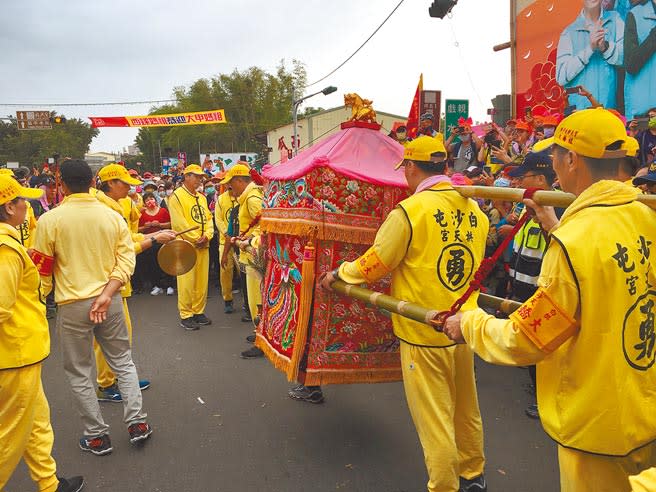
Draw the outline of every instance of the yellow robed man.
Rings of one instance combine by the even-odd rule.
[[[558,444],[561,492],[613,492],[630,489],[629,477],[656,465],[656,371],[655,363],[656,267],[656,211],[637,201],[639,190],[622,182],[627,135],[623,123],[608,110],[597,108],[579,111],[564,119],[558,126],[553,137],[540,144],[536,150],[553,145],[553,166],[563,190],[577,196],[558,222],[552,210],[526,200],[550,238],[540,274],[537,293],[506,320],[499,320],[479,309],[455,315],[447,320],[444,330],[453,340],[466,343],[487,362],[509,365],[537,365],[537,395],[541,421],[545,430]]]
[[[228,189],[219,195],[215,208],[215,222],[218,230],[219,238],[219,248],[218,255],[220,261],[223,256],[230,219],[234,209],[237,205],[237,199],[235,198],[232,190]],[[226,265],[220,265],[220,282],[222,295],[224,302],[224,312],[229,314],[234,312],[232,287],[233,283],[233,276],[236,267],[233,254],[227,256]]]
[[[163,244],[173,239],[176,235],[171,231],[161,231],[148,235],[138,233],[137,229],[140,215],[134,203],[127,195],[131,187],[142,183],[130,175],[124,167],[118,164],[109,164],[98,171],[98,178],[100,182],[100,190],[90,190],[100,202],[116,212],[124,219],[130,232],[135,254],[138,254],[152,247],[155,243]],[[97,394],[99,401],[122,401],[122,397],[118,389],[115,375],[107,363],[104,355],[99,345],[94,340],[94,350],[96,361],[98,390]],[[128,335],[132,344],[132,325],[127,300],[132,294],[131,283],[127,282],[121,290],[122,297]],[[139,380],[140,389],[146,389],[151,385],[147,379]]]
[[[182,327],[189,331],[198,330],[201,325],[211,325],[211,320],[204,315],[207,299],[209,263],[209,242],[215,233],[211,213],[208,207],[206,197],[198,191],[202,185],[205,174],[199,165],[191,164],[184,169],[184,180],[183,185],[176,189],[169,199],[169,211],[171,218],[172,229],[179,232],[198,226],[198,229],[182,234],[181,238],[187,240],[196,247],[196,263],[190,271],[177,277],[178,305]]]
[[[391,273],[391,296],[439,310],[447,310],[455,300],[462,296],[483,259],[489,226],[488,220],[475,201],[463,197],[454,189],[446,174],[446,150],[441,140],[421,135],[405,147],[402,165],[412,196],[402,201],[388,216],[378,231],[373,246],[354,262],[345,262],[336,271],[327,273],[320,282],[325,289],[337,278],[351,284],[372,283]],[[486,490],[484,471],[483,433],[474,375],[473,353],[467,345],[457,345],[430,326],[393,314],[392,322],[395,335],[399,338],[403,381],[408,406],[421,442],[429,478],[427,487],[430,492],[466,490]],[[477,295],[473,295],[462,308],[469,311],[477,306]]]
[[[41,380],[42,364],[50,352],[50,337],[45,312],[45,300],[41,289],[39,271],[21,243],[18,229],[27,215],[27,199],[37,199],[43,194],[42,190],[22,187],[9,173],[0,173],[0,292],[0,490],[3,490],[22,458],[40,491],[49,492],[63,491],[78,492],[84,485],[84,479],[78,476],[71,479],[58,479],[55,461],[51,454],[54,441],[54,435],[50,420],[50,411]]]

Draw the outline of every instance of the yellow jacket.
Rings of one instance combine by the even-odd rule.
[[[92,189],[92,194],[102,203],[119,214],[125,221],[129,228],[135,254],[139,254],[143,251],[141,243],[146,235],[138,232],[138,226],[140,214],[136,209],[134,203],[129,197],[117,200],[115,200],[99,190]],[[124,298],[131,298],[132,290],[131,282],[126,282],[121,291],[121,296]]]
[[[168,203],[171,220],[172,229],[176,231],[182,231],[198,225],[199,229],[178,236],[194,244],[204,235],[208,240],[204,247],[209,247],[209,240],[214,236],[214,228],[211,213],[208,208],[207,201],[205,196],[197,192],[193,194],[183,185],[176,189],[170,198]]]
[[[28,249],[32,247],[34,239],[34,232],[36,228],[37,222],[34,212],[30,202],[26,200],[25,202],[27,207],[26,217],[23,223],[19,226],[18,231],[19,229],[21,243]]]
[[[124,284],[128,283],[134,270],[135,262],[134,246],[127,226],[121,216],[109,209],[93,196],[87,193],[68,195],[59,206],[42,215],[37,224],[34,247],[33,259],[41,275],[45,295],[52,289],[52,274],[55,278],[55,300],[59,304],[96,297],[102,292],[109,279],[116,279]]]
[[[635,201],[639,191],[620,182],[600,181],[584,191],[566,211],[555,231],[544,258],[537,293],[507,320],[497,320],[479,310],[463,314],[463,336],[475,352],[489,362],[516,365],[537,364],[537,387],[541,421],[547,433],[560,444],[575,449],[603,455],[622,456],[656,439],[656,391],[656,370],[652,365],[655,358],[652,308],[656,302],[656,255],[652,255],[650,246],[656,242],[654,211]]]
[[[656,489],[656,467],[653,467],[644,471],[638,475],[629,477],[629,481],[632,487],[630,492],[654,492]]]
[[[17,368],[40,362],[48,356],[50,351],[50,342],[48,326],[45,314],[45,300],[41,293],[39,274],[25,247],[21,245],[18,230],[5,223],[0,223],[0,295],[0,369]]]
[[[227,232],[231,212],[237,204],[237,200],[227,191],[219,195],[215,208],[215,220],[219,235],[219,245],[225,245],[225,235]]]
[[[240,234],[244,234],[251,225],[254,219],[261,214],[263,202],[263,189],[254,182],[250,182],[249,184],[238,198],[238,203],[240,207],[239,212],[239,228]],[[252,262],[252,255],[246,251],[241,251],[239,257],[240,264],[248,264]],[[260,226],[257,225],[248,231],[247,235],[252,236],[258,240],[260,233]]]
[[[391,296],[441,311],[449,308],[453,302],[463,294],[483,257],[489,225],[488,219],[475,202],[459,195],[449,183],[439,183],[431,188],[414,195],[401,202],[396,209],[389,214],[377,233],[374,245],[363,255],[355,261],[341,264],[338,276],[347,283],[371,283],[392,272]],[[392,318],[395,335],[402,340],[413,345],[433,347],[445,347],[454,345],[447,337],[427,325],[393,314]],[[463,309],[473,309],[478,301],[475,293],[465,305]]]

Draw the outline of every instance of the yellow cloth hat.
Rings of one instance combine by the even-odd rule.
[[[610,111],[602,108],[596,108],[577,111],[561,121],[557,127],[554,136],[539,142],[533,146],[533,151],[540,152],[555,144],[584,156],[592,158],[619,158],[627,155],[626,141],[628,137],[622,121]],[[618,150],[607,150],[607,146],[617,141],[622,141],[624,145]]]
[[[198,164],[190,164],[184,169],[184,173],[182,174],[192,174],[204,176],[206,175]]]
[[[4,168],[0,168],[0,175],[14,176],[14,174],[12,170],[10,169]]]
[[[226,184],[230,182],[234,177],[250,177],[250,168],[245,164],[236,163],[232,168],[230,168],[224,178],[219,184]]]
[[[405,160],[429,162],[431,161],[436,162],[431,156],[435,153],[441,153],[445,154],[444,158],[446,158],[446,150],[443,142],[439,139],[428,136],[421,136],[408,143],[404,150],[403,160],[396,165],[395,169],[399,168]]]
[[[103,183],[113,180],[119,180],[127,184],[132,185],[141,185],[143,182],[131,176],[126,168],[118,164],[110,164],[100,169],[98,176]]]
[[[38,199],[43,195],[43,191],[40,189],[22,187],[13,176],[3,172],[0,176],[0,205],[7,203],[18,197],[29,199]]]
[[[630,157],[637,157],[639,150],[639,144],[637,140],[633,137],[627,136],[625,141],[622,147],[622,149],[626,150],[626,155]]]

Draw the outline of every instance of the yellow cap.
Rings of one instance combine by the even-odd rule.
[[[427,136],[420,136],[407,144],[404,149],[403,160],[396,165],[395,169],[398,169],[402,164],[404,160],[420,161],[427,162],[438,162],[431,158],[432,154],[437,153],[441,153],[445,154],[444,159],[446,159],[446,150],[444,144],[440,139]]]
[[[198,164],[189,164],[184,170],[184,174],[192,174],[199,175],[203,176],[206,175]]]
[[[103,183],[113,180],[119,180],[130,185],[141,185],[143,182],[131,176],[126,168],[119,164],[110,164],[100,169],[98,176]]]
[[[636,157],[639,151],[639,144],[637,140],[633,137],[627,136],[625,141],[622,147],[622,149],[626,150],[626,155],[630,157]]]
[[[227,172],[224,178],[219,184],[226,184],[230,182],[234,177],[250,177],[250,168],[245,164],[238,163],[231,167]]]
[[[4,168],[0,168],[0,175],[14,176],[14,174],[12,170],[10,169]]]
[[[21,186],[13,176],[3,172],[0,176],[0,205],[7,203],[18,197],[30,199],[38,199],[43,195],[43,191],[41,189],[29,188]]]
[[[627,155],[626,143],[627,137],[626,131],[621,120],[611,112],[602,108],[595,108],[578,111],[563,119],[556,129],[554,136],[539,142],[532,147],[534,151],[539,152],[555,144],[584,156],[592,158],[619,158]],[[607,150],[608,145],[621,140],[623,144],[619,150]]]

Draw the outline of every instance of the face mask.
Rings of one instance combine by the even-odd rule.
[[[471,136],[469,135],[460,135],[460,138],[462,142],[469,142],[471,140]]]
[[[173,190],[169,189],[170,190],[166,190],[165,194],[167,195],[165,196],[171,196],[173,192]]]
[[[553,127],[546,127],[543,129],[543,133],[545,138],[549,138],[553,136],[555,132],[555,128]]]
[[[165,191],[161,191],[157,193],[159,194],[158,195],[163,198],[164,197],[167,195]]]
[[[205,193],[208,194],[213,194],[215,192],[215,188],[213,187],[206,187],[205,189]]]
[[[648,125],[649,129],[656,129],[656,117],[654,117],[649,120]]]
[[[136,187],[132,186],[131,185],[129,192],[131,194],[135,194],[136,192]]]
[[[156,200],[152,199],[148,199],[145,203],[145,205],[149,208],[154,208],[157,204]]]

